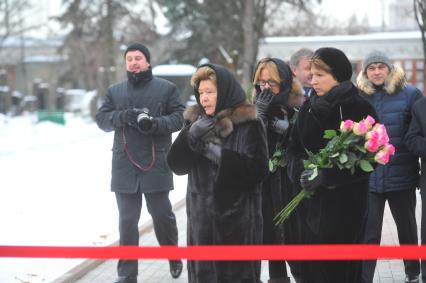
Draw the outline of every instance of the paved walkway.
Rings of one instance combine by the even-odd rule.
[[[112,283],[116,277],[116,270],[117,260],[100,261],[96,260],[89,260],[54,281],[54,283]],[[139,263],[139,273],[138,282],[149,283],[182,283],[187,282],[186,264],[184,264],[184,270],[178,279],[172,279],[169,272],[169,266],[167,260],[141,260]],[[377,266],[374,281],[374,283],[397,283],[404,282],[405,277],[402,260],[379,260]],[[398,239],[395,225],[390,213],[388,206],[386,206],[385,215],[383,226],[382,239],[382,245],[397,245]],[[179,232],[179,245],[186,246],[186,217],[185,206],[182,201],[175,206],[175,210]],[[140,245],[154,246],[158,245],[150,223],[147,223],[142,229],[140,240]],[[268,280],[268,274],[266,262],[262,261],[262,269],[261,280],[266,283]],[[420,195],[417,194],[417,221],[420,225],[420,214],[421,208]]]

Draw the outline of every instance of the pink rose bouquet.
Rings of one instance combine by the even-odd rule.
[[[353,175],[358,167],[365,172],[372,172],[374,169],[373,164],[378,163],[383,165],[389,162],[390,156],[395,153],[395,149],[393,145],[389,144],[389,139],[384,124],[375,123],[374,117],[369,116],[358,122],[350,120],[342,121],[340,127],[340,135],[334,130],[326,130],[323,137],[330,140],[325,147],[316,154],[308,152],[308,160],[304,160],[304,168],[314,170],[314,174],[310,177],[313,179],[318,175],[318,169],[338,167],[340,169],[348,169]],[[310,197],[312,193],[302,189],[296,197],[291,201],[275,216],[274,221],[279,224],[289,217],[292,212],[304,198]]]

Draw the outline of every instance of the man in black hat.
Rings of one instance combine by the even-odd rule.
[[[111,189],[115,194],[119,212],[119,223],[120,245],[138,245],[139,241],[138,225],[142,204],[142,194],[144,194],[148,211],[152,217],[155,234],[160,245],[177,245],[178,239],[176,220],[168,195],[173,188],[173,176],[166,162],[166,154],[171,145],[171,133],[182,129],[184,105],[180,102],[180,93],[174,84],[161,78],[153,77],[150,62],[150,53],[147,47],[139,43],[133,43],[127,47],[124,55],[127,73],[127,79],[109,87],[105,99],[96,116],[98,127],[107,132],[115,131],[113,147]],[[119,277],[115,283],[137,283],[138,265],[137,260],[119,260],[117,269]],[[170,261],[170,271],[173,278],[178,278],[182,271],[182,260]]]
[[[404,72],[401,67],[391,64],[390,60],[386,54],[376,50],[368,54],[363,63],[363,68],[357,79],[357,83],[362,95],[373,105],[380,119],[380,123],[384,124],[390,138],[390,142],[396,149],[395,153],[386,165],[378,165],[370,177],[369,185],[367,222],[364,237],[364,243],[371,244],[380,244],[385,203],[387,201],[396,225],[400,244],[418,244],[417,227],[415,216],[416,196],[415,190],[418,184],[418,174],[419,170],[418,157],[409,152],[403,141],[404,137],[408,130],[411,117],[412,104],[422,96],[420,91],[413,86],[407,84]],[[405,282],[415,283],[419,281],[419,260],[404,260],[406,277]],[[363,262],[362,271],[362,283],[368,283],[373,282],[376,261],[371,260]]]

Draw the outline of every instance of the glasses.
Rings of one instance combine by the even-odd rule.
[[[267,83],[270,87],[274,87],[279,85],[279,83],[273,80],[261,80],[256,82],[256,85],[264,87]]]

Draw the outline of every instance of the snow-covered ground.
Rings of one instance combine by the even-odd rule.
[[[37,122],[37,118],[30,114],[14,118],[0,116],[0,228],[0,245],[38,245],[61,246],[99,246],[111,244],[118,239],[118,215],[114,195],[110,190],[111,151],[113,134],[100,131],[94,122],[71,113],[66,113],[66,125],[61,125],[50,122]],[[21,258],[0,258],[0,283],[24,282],[33,283],[41,282],[49,283],[85,259],[43,259]],[[185,197],[186,186],[186,176],[179,177],[175,176],[175,190],[171,192],[170,197],[173,204]],[[140,225],[150,219],[144,204]]]

